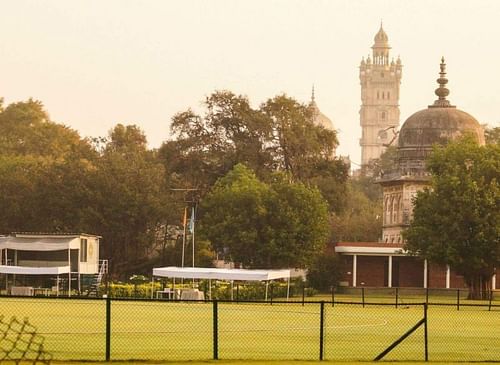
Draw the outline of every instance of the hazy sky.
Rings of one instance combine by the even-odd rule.
[[[136,123],[145,131],[151,146],[156,147],[169,136],[169,122],[175,113],[191,107],[199,111],[201,100],[216,89],[225,89],[248,96],[254,106],[279,93],[283,93],[308,103],[314,83],[318,106],[334,123],[339,132],[340,145],[338,153],[349,154],[354,162],[360,162],[359,140],[361,132],[359,121],[360,92],[358,68],[362,56],[368,55],[382,19],[395,58],[400,55],[404,65],[401,89],[401,123],[414,112],[433,102],[441,55],[446,57],[451,102],[476,117],[482,123],[500,126],[500,1],[374,1],[267,0],[187,1],[67,0],[53,1],[2,0],[0,15],[0,95],[9,103],[33,97],[43,102],[54,121],[63,123],[77,130],[84,136],[104,136],[117,123]]]

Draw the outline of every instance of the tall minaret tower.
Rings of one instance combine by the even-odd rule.
[[[374,39],[374,44],[372,48],[372,59],[369,55],[366,60],[363,58],[360,65],[361,98],[362,102],[360,110],[360,124],[362,128],[362,135],[360,141],[362,156],[361,162],[362,166],[366,166],[370,160],[379,158],[388,143],[393,141],[400,120],[399,99],[399,94],[402,72],[402,64],[400,59],[389,61],[390,48],[388,41],[388,37],[381,24],[380,29]]]

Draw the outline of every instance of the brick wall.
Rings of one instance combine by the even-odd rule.
[[[423,261],[418,259],[414,257],[393,257],[393,286],[404,287],[423,287],[424,275],[424,265]]]
[[[378,287],[387,286],[388,268],[388,257],[384,256],[357,256],[357,286]]]

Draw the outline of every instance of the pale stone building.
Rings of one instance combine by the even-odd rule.
[[[374,44],[372,48],[372,57],[368,56],[366,60],[362,59],[359,69],[361,92],[360,124],[362,128],[362,135],[360,139],[361,151],[361,165],[366,166],[371,160],[379,158],[388,144],[392,143],[396,135],[396,130],[399,125],[400,117],[399,102],[400,86],[402,74],[402,64],[400,58],[389,60],[391,47],[388,42],[388,36],[381,26],[374,39]]]
[[[398,145],[398,159],[395,171],[386,173],[378,180],[383,189],[383,227],[382,238],[385,243],[402,243],[401,231],[408,226],[412,218],[413,205],[412,200],[416,193],[429,185],[430,175],[425,166],[425,160],[431,152],[433,144],[444,144],[448,141],[455,139],[465,133],[472,133],[480,144],[484,145],[484,131],[478,121],[471,115],[458,109],[450,104],[446,97],[450,92],[446,87],[447,83],[444,60],[442,58],[440,76],[438,80],[439,86],[435,92],[438,98],[435,102],[426,109],[416,112],[407,119],[400,130]]]
[[[443,145],[465,134],[473,134],[479,144],[484,144],[484,130],[475,118],[451,105],[447,98],[449,91],[446,87],[447,82],[444,59],[440,64],[441,71],[438,80],[439,86],[435,92],[439,98],[426,109],[416,112],[405,121],[401,128],[397,145],[398,157],[393,171],[386,172],[378,180],[383,189],[383,223],[382,242],[338,242],[335,246],[335,252],[340,255],[345,270],[342,274],[340,286],[363,287],[384,287],[463,288],[467,288],[464,277],[455,272],[452,267],[439,265],[416,257],[407,255],[401,235],[401,231],[406,228],[411,220],[413,211],[413,198],[420,190],[430,185],[430,175],[425,166],[425,161],[431,152],[434,144]],[[499,289],[500,282],[493,277],[491,289]]]

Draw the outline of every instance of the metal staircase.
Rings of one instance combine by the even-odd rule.
[[[99,288],[104,277],[108,272],[108,260],[99,260],[99,270],[90,286],[88,291],[87,294],[89,296],[97,297]]]

